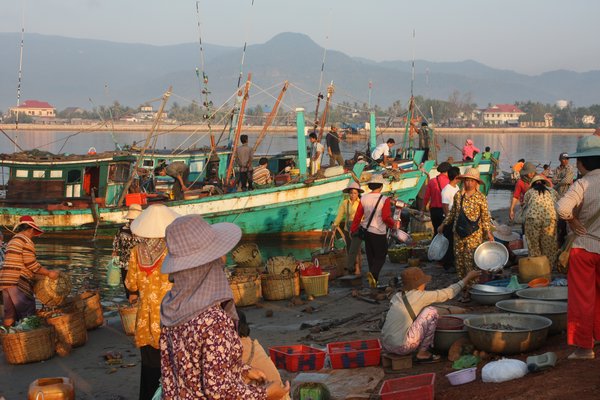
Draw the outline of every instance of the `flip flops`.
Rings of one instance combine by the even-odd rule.
[[[377,281],[374,277],[371,272],[368,272],[367,274],[367,278],[370,288],[376,288],[377,286]]]
[[[441,362],[441,356],[439,355],[434,354],[430,354],[430,356],[426,358],[419,358],[415,355],[413,358],[413,362],[417,363],[418,364],[429,364]]]

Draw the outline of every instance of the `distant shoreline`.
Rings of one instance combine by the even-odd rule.
[[[88,132],[92,133],[101,132],[149,132],[151,128],[151,124],[118,124],[107,126],[92,125],[52,124],[29,124],[21,123],[19,126],[19,131],[61,131]],[[594,132],[594,128],[577,128],[573,129],[561,128],[531,128],[504,127],[500,128],[435,128],[436,132],[447,134],[480,133],[516,133],[539,134],[590,134]],[[164,124],[159,126],[159,131],[163,132],[167,131],[178,132],[209,132],[207,125],[182,125]],[[294,126],[274,126],[269,128],[270,133],[288,133],[296,131]],[[404,133],[404,128],[378,128],[376,133]],[[243,132],[261,132],[262,126],[243,126]],[[15,131],[15,124],[0,124],[0,128],[8,133]],[[225,128],[221,125],[212,126],[212,132],[219,133]],[[367,132],[360,134],[366,136]]]

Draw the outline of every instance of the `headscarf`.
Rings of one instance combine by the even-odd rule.
[[[175,326],[189,321],[212,306],[221,305],[222,309],[236,322],[238,317],[233,300],[233,294],[223,270],[223,263],[220,258],[203,265],[170,274],[169,279],[173,282],[173,286],[163,299],[161,307],[161,323],[166,326]]]
[[[137,253],[139,268],[149,276],[154,270],[160,266],[159,261],[164,254],[166,249],[166,241],[162,238],[147,238],[137,245]]]

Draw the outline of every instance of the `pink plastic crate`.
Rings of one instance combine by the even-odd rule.
[[[354,368],[379,365],[381,360],[381,343],[377,338],[370,340],[361,340],[345,342],[337,342],[328,344],[327,349],[331,362],[332,368],[337,369]]]
[[[379,392],[382,400],[434,400],[434,393],[435,373],[426,373],[428,374],[423,374],[388,380],[384,382]]]

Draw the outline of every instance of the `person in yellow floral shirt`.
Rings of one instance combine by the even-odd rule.
[[[347,267],[349,273],[354,267],[354,275],[361,275],[361,266],[360,247],[363,241],[356,238],[354,245],[352,247],[352,238],[350,234],[350,229],[360,202],[360,194],[364,192],[358,183],[352,181],[343,191],[343,193],[348,194],[348,198],[345,198],[340,204],[337,215],[332,225],[333,230],[340,226],[341,222],[344,221],[344,223],[341,227],[344,237],[348,256]]]
[[[491,219],[486,196],[479,191],[479,186],[482,182],[478,168],[468,168],[464,174],[458,176],[463,182],[463,189],[455,194],[452,208],[438,229],[438,234],[442,234],[446,225],[453,224],[455,261],[458,276],[461,280],[471,271],[476,269],[474,261],[474,253],[478,246],[484,242],[486,237],[488,241],[494,241],[491,229]],[[463,288],[462,298],[458,301],[465,303],[470,301],[470,295],[468,291],[472,282]]]
[[[161,374],[160,369],[160,352],[159,348],[160,330],[160,308],[163,297],[170,290],[172,285],[168,279],[168,274],[161,273],[161,267],[164,259],[167,254],[167,246],[164,238],[166,227],[179,215],[164,205],[152,205],[142,212],[131,225],[132,234],[145,239],[131,250],[131,257],[125,283],[130,292],[139,292],[139,296],[134,294],[129,295],[129,301],[133,303],[137,302],[138,308],[135,330],[135,343],[141,353],[141,372],[139,400],[151,400],[158,386]]]

